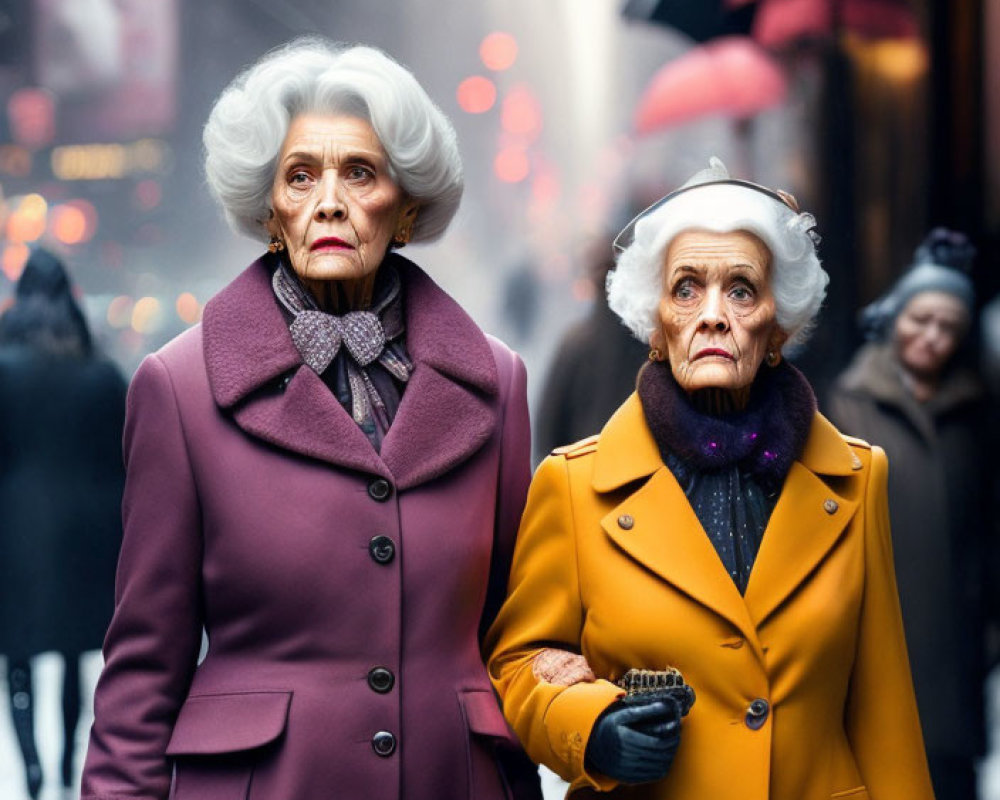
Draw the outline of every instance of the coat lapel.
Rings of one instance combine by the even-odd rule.
[[[592,485],[599,492],[609,492],[648,476],[647,481],[601,520],[602,528],[620,548],[638,562],[700,603],[726,618],[739,629],[761,660],[763,656],[754,626],[742,597],[726,571],[676,479],[664,464],[645,420],[637,394],[633,394],[606,425],[599,439]],[[631,527],[623,527],[618,521],[625,515],[631,518]]]
[[[745,601],[756,626],[762,624],[798,587],[814,571],[840,538],[857,509],[857,502],[843,497],[833,491],[820,475],[849,476],[861,465],[835,428],[821,414],[814,417],[803,455],[792,465],[766,529],[747,586]]]
[[[498,381],[493,354],[485,336],[461,308],[417,267],[396,254],[391,256],[403,282],[407,350],[416,365],[379,455],[320,378],[303,364],[269,283],[273,266],[268,255],[254,263],[206,305],[203,324],[206,365],[214,398],[243,430],[271,444],[346,468],[389,478],[400,488],[408,488],[444,474],[479,450],[495,430]]]

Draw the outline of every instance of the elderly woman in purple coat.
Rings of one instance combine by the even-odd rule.
[[[503,720],[484,667],[478,642],[502,597],[529,476],[529,439],[524,368],[516,354],[485,334],[420,268],[395,252],[406,243],[440,237],[457,209],[464,181],[453,128],[409,72],[378,50],[309,39],[270,53],[237,78],[218,99],[204,131],[208,182],[234,228],[268,243],[266,252],[206,305],[203,321],[143,361],[130,387],[125,435],[124,540],[83,782],[84,800],[124,797],[146,800],[496,799],[538,797],[537,777]],[[198,663],[203,628],[208,652]]]

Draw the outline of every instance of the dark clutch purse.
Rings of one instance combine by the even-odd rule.
[[[670,697],[676,702],[682,716],[686,716],[695,701],[695,691],[685,681],[680,671],[670,666],[665,670],[658,671],[642,669],[630,669],[614,683],[626,691],[626,696],[621,700],[626,704],[640,699],[645,702],[658,697]]]

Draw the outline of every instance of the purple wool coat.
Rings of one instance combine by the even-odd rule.
[[[302,363],[270,286],[269,256],[257,261],[207,304],[203,321],[143,361],[130,387],[124,445],[128,471],[123,506],[124,538],[116,585],[116,610],[108,632],[82,786],[83,800],[332,800],[408,800],[540,798],[534,769],[502,771],[497,762],[524,758],[497,705],[480,653],[478,635],[501,599],[529,477],[529,429],[524,365],[510,349],[483,334],[458,305],[413,264],[393,254],[403,282],[407,346],[416,367],[379,455],[319,377]],[[206,657],[197,664],[203,626],[210,641]]]

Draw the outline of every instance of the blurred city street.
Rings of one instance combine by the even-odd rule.
[[[947,467],[924,471],[952,493],[969,487],[955,464],[974,450],[989,506],[977,524],[960,524],[955,510],[981,509],[960,493],[942,507],[941,531],[928,534],[953,561],[928,557],[895,562],[954,582],[976,613],[955,614],[947,625],[925,625],[904,613],[909,641],[928,637],[933,691],[941,687],[942,655],[963,652],[965,703],[940,690],[942,718],[972,709],[976,722],[943,728],[936,746],[964,778],[957,796],[966,800],[980,743],[956,745],[962,734],[983,730],[975,701],[986,621],[999,626],[1000,527],[992,510],[1000,482],[1000,268],[1000,0],[723,0],[685,4],[662,0],[495,0],[380,3],[362,0],[0,0],[0,319],[28,305],[19,294],[42,251],[66,269],[61,288],[94,356],[114,366],[121,405],[96,401],[112,434],[100,438],[96,415],[84,410],[82,389],[36,392],[20,406],[35,411],[56,395],[86,422],[66,426],[101,439],[119,480],[126,385],[145,358],[200,323],[206,304],[261,255],[294,268],[282,237],[274,238],[275,202],[235,233],[210,191],[204,126],[226,85],[261,56],[301,37],[373,45],[404,64],[454,128],[464,182],[455,219],[443,237],[410,243],[409,225],[391,240],[467,312],[477,326],[515,350],[526,367],[531,429],[520,432],[535,465],[553,448],[596,433],[635,386],[638,365],[657,358],[644,337],[631,336],[605,302],[606,277],[616,264],[611,241],[628,222],[718,156],[738,180],[780,189],[782,212],[801,211],[830,280],[808,346],[783,353],[807,378],[821,412],[845,432],[889,449],[880,436],[847,429],[827,409],[831,390],[869,334],[858,325],[859,316],[906,272],[917,242],[939,225],[962,232],[974,246],[963,278],[975,289],[961,324],[961,366],[983,373],[983,404],[967,446],[944,447],[935,436],[927,452],[945,454]],[[82,709],[75,739],[74,787],[61,787],[63,662],[54,637],[86,639],[61,653],[98,647],[110,614],[120,533],[121,485],[109,480],[110,538],[68,510],[60,544],[46,544],[33,517],[13,513],[16,503],[42,513],[65,505],[72,491],[99,498],[90,482],[55,475],[69,448],[50,423],[36,428],[54,441],[52,462],[0,485],[0,523],[21,519],[22,534],[0,531],[0,603],[9,631],[0,650],[0,800],[30,800],[12,718],[5,649],[33,654],[34,726],[44,780],[40,800],[77,800],[102,656],[93,649],[81,659]],[[977,767],[978,800],[1000,800],[1000,666],[984,686],[988,754]],[[31,432],[0,404],[0,468],[44,448],[16,443],[11,432]],[[579,360],[604,372],[554,389],[578,343]],[[547,415],[568,425],[572,405],[592,413],[579,432],[556,431]],[[49,602],[24,598],[29,588],[68,600],[72,613],[49,614]],[[292,378],[275,373],[253,391],[274,400]],[[279,170],[281,148],[272,152],[265,188],[300,175]],[[542,767],[545,800],[562,798],[567,785]],[[911,583],[935,613],[943,605],[917,572]],[[82,474],[97,478],[97,446],[88,442]],[[83,634],[82,606],[90,604],[101,629]],[[241,394],[230,406],[205,404],[222,419],[249,399]],[[257,589],[256,571],[223,586]],[[312,249],[355,249],[326,235]],[[295,571],[293,592],[337,613],[302,589]],[[241,458],[211,463],[224,476]],[[938,498],[905,482],[910,498]],[[285,109],[285,128],[308,113]],[[940,643],[942,628],[956,635],[954,647]],[[45,378],[65,379],[65,369],[44,369]],[[894,542],[911,531],[893,521]],[[413,650],[441,657],[437,644]],[[597,385],[614,401],[604,410]],[[302,556],[305,567],[327,563]]]

